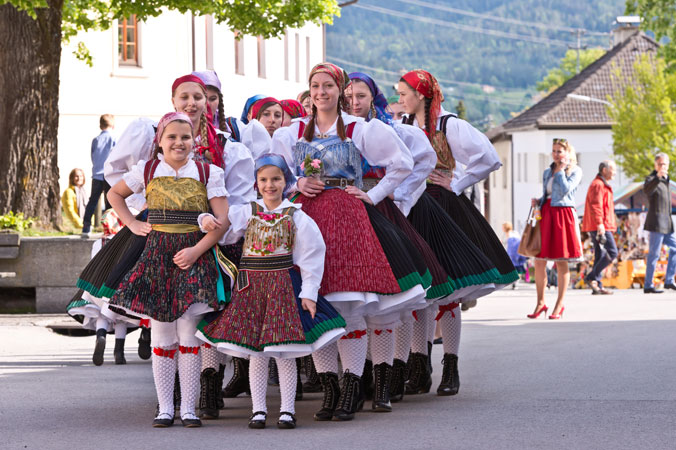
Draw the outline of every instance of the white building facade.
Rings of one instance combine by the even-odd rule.
[[[279,39],[264,39],[248,35],[237,41],[233,31],[217,23],[210,17],[199,17],[166,10],[160,16],[138,23],[132,18],[120,23],[115,22],[110,30],[81,33],[63,48],[60,67],[59,130],[58,136],[60,185],[61,193],[68,185],[68,173],[76,167],[84,170],[89,191],[91,172],[91,141],[99,132],[99,117],[106,113],[115,115],[115,135],[119,136],[130,122],[139,117],[159,118],[171,109],[171,85],[174,79],[196,70],[215,70],[221,80],[226,115],[239,117],[246,99],[254,94],[264,94],[280,99],[294,98],[307,87],[307,77],[312,66],[324,59],[324,34],[321,26],[311,24],[299,29],[290,29]],[[75,58],[73,51],[79,41],[84,42],[93,57],[93,68]]]

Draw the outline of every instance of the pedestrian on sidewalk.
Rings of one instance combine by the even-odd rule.
[[[548,277],[546,269],[547,261],[555,261],[557,272],[558,295],[557,302],[549,319],[561,319],[564,309],[563,300],[570,281],[569,262],[578,262],[582,256],[582,251],[575,209],[575,194],[582,177],[582,170],[577,164],[576,154],[571,144],[566,139],[554,138],[552,146],[552,164],[543,172],[543,197],[532,199],[532,207],[541,207],[541,249],[535,260],[535,276],[537,296],[536,308],[528,317],[534,319],[544,312],[546,314],[548,308],[545,303],[544,294]]]
[[[110,114],[103,114],[100,118],[100,125],[101,133],[93,139],[91,147],[92,171],[92,180],[91,193],[85,209],[82,230],[82,234],[88,234],[91,230],[91,218],[94,213],[98,205],[101,194],[104,193],[105,209],[110,209],[111,207],[107,199],[107,194],[111,186],[104,180],[104,164],[115,144],[115,140],[111,133],[114,128],[114,116]]]
[[[599,164],[599,172],[588,188],[585,203],[585,208],[582,225],[582,231],[590,233],[594,249],[594,265],[583,281],[591,287],[593,295],[606,295],[613,293],[609,290],[604,288],[601,282],[602,274],[605,268],[619,255],[613,235],[617,228],[614,210],[614,203],[613,190],[610,184],[616,173],[616,165],[614,161],[606,160]]]
[[[668,171],[669,167],[669,156],[664,153],[659,153],[655,156],[654,169],[644,182],[644,191],[649,199],[649,204],[644,229],[649,232],[649,252],[647,257],[644,289],[644,293],[663,293],[654,287],[653,276],[662,245],[666,245],[669,250],[668,260],[664,288],[676,290],[673,277],[676,273],[676,240],[673,223],[671,216],[672,207],[671,203],[670,186]]]

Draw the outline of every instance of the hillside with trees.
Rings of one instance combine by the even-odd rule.
[[[580,41],[582,46],[605,49],[609,47],[611,30],[616,16],[624,14],[625,0],[600,0],[592,2],[541,0],[360,0],[355,4],[342,8],[340,18],[335,18],[333,26],[327,26],[327,58],[350,71],[361,70],[375,77],[388,96],[393,93],[392,87],[402,71],[422,67],[436,75],[444,89],[446,108],[454,111],[459,100],[464,100],[469,120],[483,128],[505,121],[513,114],[531,105],[538,94],[535,86],[553,69],[559,66],[569,46],[578,46],[576,29],[586,30]]]

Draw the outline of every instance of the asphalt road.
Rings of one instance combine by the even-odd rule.
[[[437,397],[434,393],[441,374],[442,346],[433,348],[434,384],[431,394],[407,397],[390,413],[361,412],[352,423],[314,422],[311,415],[319,406],[321,394],[306,394],[306,399],[297,403],[298,429],[278,431],[274,426],[279,405],[277,388],[269,388],[269,427],[263,431],[246,428],[251,402],[245,397],[227,401],[220,420],[206,422],[202,429],[154,429],[150,427],[156,402],[150,364],[135,355],[136,331],[127,340],[127,366],[113,365],[111,339],[103,367],[95,367],[90,360],[95,338],[60,336],[44,326],[71,320],[63,316],[0,316],[0,449],[256,449],[261,448],[280,449],[409,449],[413,448],[464,449],[600,449],[671,449],[676,447],[676,292],[649,296],[638,290],[617,291],[614,296],[591,296],[589,291],[570,291],[563,321],[527,320],[525,314],[532,311],[535,295],[531,286],[520,285],[517,290],[504,290],[479,301],[479,306],[463,314],[463,338],[460,354],[461,390],[456,397]],[[555,292],[550,291],[547,302],[553,307]]]

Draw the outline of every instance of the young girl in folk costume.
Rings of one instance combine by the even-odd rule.
[[[260,122],[268,132],[271,137],[275,131],[282,126],[284,116],[284,112],[280,103],[278,100],[272,97],[266,97],[255,102],[251,109],[252,118],[257,119],[250,122],[251,123]]]
[[[363,73],[350,73],[351,84],[346,90],[352,113],[368,120],[377,119],[391,125],[411,152],[414,162],[413,173],[394,191],[394,201],[386,199],[378,204],[378,208],[410,237],[424,256],[433,276],[432,286],[427,292],[427,298],[433,305],[417,311],[406,320],[396,331],[396,349],[393,335],[388,342],[388,359],[385,363],[394,366],[390,389],[392,400],[397,401],[403,399],[406,362],[410,350],[413,376],[409,383],[409,393],[428,392],[431,384],[429,353],[431,348],[428,339],[432,319],[438,304],[446,305],[480,290],[490,292],[487,286],[498,275],[491,262],[470,241],[446,213],[431,200],[434,209],[427,213],[427,223],[440,230],[439,236],[432,237],[429,233],[425,233],[428,242],[415,230],[405,216],[424,193],[424,182],[436,164],[436,155],[424,133],[419,128],[402,124],[393,124],[387,109],[387,100],[371,77]],[[373,345],[384,342],[382,330],[372,330],[370,341],[374,356]],[[371,168],[364,177],[379,177],[383,170],[379,168]],[[376,396],[382,392],[378,387],[378,373],[376,369]],[[379,360],[373,360],[377,368]]]
[[[443,95],[436,79],[425,70],[415,70],[404,75],[400,80],[398,88],[400,99],[408,116],[403,122],[423,128],[437,155],[437,167],[429,176],[426,192],[430,195],[421,197],[408,216],[414,226],[425,236],[426,227],[430,236],[438,236],[439,231],[429,228],[430,196],[434,198],[466,235],[497,268],[499,275],[490,280],[499,288],[510,284],[519,278],[499,239],[483,216],[462,193],[464,189],[486,178],[490,173],[501,166],[497,153],[486,137],[466,122],[442,108]],[[442,384],[437,392],[441,395],[453,395],[459,391],[459,376],[457,368],[461,323],[461,311],[456,302],[441,308],[437,316],[444,338],[444,350]],[[463,300],[474,299],[486,292],[474,292],[464,297]]]
[[[254,164],[250,149],[230,139],[228,133],[215,129],[212,123],[210,108],[207,102],[207,88],[200,78],[194,75],[186,75],[176,79],[172,85],[172,103],[176,111],[185,113],[189,116],[196,135],[196,149],[191,156],[198,161],[211,161],[224,171],[224,180],[230,205],[247,203],[257,198],[253,189],[254,180],[252,176]],[[145,247],[145,236],[129,237],[129,230],[123,230],[97,257],[84,271],[78,286],[93,286],[96,291],[93,295],[110,297],[124,276],[131,268]],[[133,122],[125,131],[113,149],[104,167],[105,179],[113,186],[140,160],[147,160],[151,158],[156,125],[152,120],[142,118]],[[201,390],[200,408],[204,418],[216,418],[222,405],[221,388],[225,367],[220,354],[215,350],[205,346],[201,352],[203,361],[202,382],[205,388]],[[223,249],[224,254],[235,264],[241,253],[241,245],[233,245]],[[135,194],[127,199],[127,204],[131,204],[140,210],[145,209],[145,197],[141,194]],[[263,142],[269,143],[269,134],[263,129]]]
[[[306,355],[336,340],[345,333],[345,322],[328,302],[318,295],[324,267],[325,245],[316,223],[300,210],[301,206],[284,198],[286,193],[296,180],[281,155],[267,154],[256,160],[256,176],[258,190],[262,198],[248,205],[239,205],[230,209],[229,216],[231,227],[221,242],[232,242],[244,237],[245,241],[237,282],[230,305],[208,324],[204,320],[199,326],[198,336],[216,345],[219,350],[237,356],[250,356],[249,374],[253,411],[249,424],[250,428],[264,428],[267,414],[266,395],[269,357],[276,358],[280,378],[281,406],[280,418],[277,424],[279,428],[294,428],[296,424],[294,402],[297,381],[295,357]],[[204,228],[210,231],[217,223],[207,216],[202,223]],[[292,266],[298,266],[300,275]]]
[[[94,364],[98,366],[103,364],[107,333],[114,332],[115,338],[114,359],[116,364],[126,364],[124,353],[124,347],[126,338],[128,321],[122,320],[110,320],[101,313],[103,302],[101,298],[94,297],[89,293],[80,289],[73,299],[66,308],[69,315],[81,323],[84,329],[96,331],[96,342],[92,359]],[[92,247],[92,258],[122,229],[123,224],[113,209],[108,209],[101,215],[101,222],[103,229],[103,237],[95,241]]]
[[[302,175],[301,164],[307,157],[322,160],[321,179],[306,175],[298,180],[298,190],[302,193],[294,201],[302,204],[304,212],[314,219],[321,231],[327,246],[325,268],[320,294],[327,298],[346,320],[348,333],[334,345],[328,345],[312,355],[322,381],[324,400],[322,407],[315,415],[315,420],[351,420],[362,404],[360,384],[367,352],[366,317],[380,329],[390,329],[400,323],[401,315],[425,305],[425,290],[429,285],[429,273],[422,257],[410,240],[373,206],[394,192],[395,188],[410,174],[412,166],[411,156],[400,149],[404,146],[391,128],[379,121],[368,122],[341,112],[344,106],[343,92],[347,81],[346,73],[334,64],[323,63],[314,67],[309,77],[313,108],[313,117],[304,118],[276,131],[273,137],[272,152],[283,154],[287,162],[295,167],[298,175]],[[378,184],[367,193],[362,192],[362,156],[369,164],[385,167],[386,174]],[[337,351],[340,355],[344,371],[342,386],[338,386]]]
[[[191,427],[202,426],[194,410],[199,385],[201,361],[199,340],[194,336],[196,325],[204,314],[218,308],[219,300],[224,300],[224,292],[218,291],[220,273],[212,249],[222,236],[227,226],[227,202],[222,170],[214,165],[193,161],[191,157],[194,140],[191,120],[187,115],[175,112],[164,115],[158,125],[153,156],[149,161],[142,160],[113,187],[108,194],[111,204],[130,230],[135,234],[148,237],[143,252],[131,271],[127,273],[110,301],[110,305],[121,308],[137,316],[150,319],[153,348],[153,371],[159,404],[159,413],[153,423],[156,428],[170,426],[174,420],[174,380],[177,364],[181,390],[180,414],[184,426]],[[145,190],[148,204],[148,223],[135,219],[124,201],[125,197]],[[211,208],[221,224],[206,235],[201,234],[196,217]]]
[[[223,95],[221,89],[221,83],[215,71],[211,70],[197,71],[191,73],[201,79],[206,86],[206,90],[207,100],[213,115],[212,118],[212,123],[215,128],[227,134],[230,139],[243,144],[251,151],[252,155],[259,155],[267,152],[270,144],[270,137],[264,126],[257,122],[252,122],[246,123],[239,119],[234,117],[226,117],[224,110],[224,104]]]

